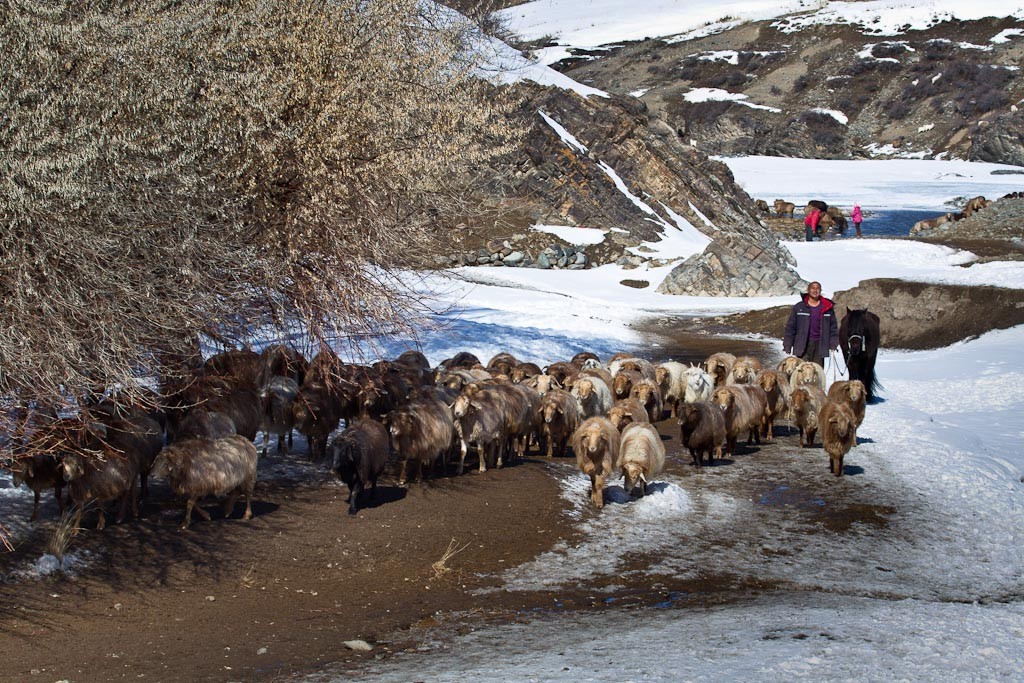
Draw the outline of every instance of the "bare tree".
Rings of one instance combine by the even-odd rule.
[[[295,2],[284,0],[4,0],[0,8],[0,48],[5,56],[0,76],[0,354],[0,395],[49,399],[116,384],[131,388],[139,374],[157,374],[200,334],[243,340],[255,330],[298,328],[315,344],[348,334],[366,334],[407,325],[407,298],[395,275],[423,252],[426,223],[452,209],[451,179],[511,147],[518,133],[509,123],[510,96],[478,78],[473,26],[453,11],[418,0]]]

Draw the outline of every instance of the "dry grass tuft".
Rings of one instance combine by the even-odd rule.
[[[469,543],[463,544],[460,548],[454,538],[450,540],[447,548],[439,560],[430,565],[435,573],[435,577],[439,578],[449,572],[451,568],[447,566],[447,562],[453,557],[467,548]]]
[[[250,589],[254,587],[257,583],[254,566],[252,564],[240,579],[240,584],[243,588]]]
[[[68,549],[74,536],[78,533],[79,529],[76,524],[76,514],[77,510],[74,508],[69,508],[61,515],[47,544],[46,552],[54,556],[58,561],[62,565]]]

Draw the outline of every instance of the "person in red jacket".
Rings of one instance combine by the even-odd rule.
[[[863,215],[859,204],[855,203],[851,213],[851,219],[855,227],[857,239],[862,237],[861,228],[861,224],[863,220]]]
[[[805,233],[806,241],[813,241],[813,237],[818,236],[818,226],[822,212],[816,208],[812,208],[805,218]]]
[[[794,305],[786,325],[783,342],[784,352],[817,363],[823,367],[825,358],[838,347],[838,327],[835,315],[834,304],[831,300],[821,296],[821,286],[819,282],[811,282],[806,293],[802,296],[801,301]]]

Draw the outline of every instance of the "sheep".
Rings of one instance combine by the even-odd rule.
[[[419,370],[428,372],[431,370],[428,359],[422,352],[410,349],[399,355],[395,362],[404,366],[415,368]]]
[[[788,409],[788,399],[790,391],[790,386],[784,373],[778,370],[765,369],[757,373],[754,383],[765,391],[767,402],[767,408],[765,416],[763,433],[768,441],[773,441],[774,421],[786,413]]]
[[[230,417],[236,428],[236,433],[252,441],[256,438],[262,421],[260,397],[256,390],[247,388],[235,388],[228,394],[209,398],[204,405],[209,410],[218,411]]]
[[[836,381],[828,388],[827,399],[832,402],[844,402],[849,406],[854,417],[854,427],[858,429],[864,420],[867,391],[863,383],[859,380],[851,380],[847,381]]]
[[[554,389],[543,396],[541,403],[537,411],[541,424],[540,451],[545,452],[547,457],[552,457],[556,451],[559,456],[564,456],[567,442],[579,426],[580,418],[577,399],[562,389]]]
[[[603,490],[606,479],[612,476],[618,467],[620,438],[619,432],[607,418],[599,417],[591,417],[582,423],[573,435],[571,440],[578,467],[584,474],[589,476],[591,481],[591,499],[597,508],[603,508]]]
[[[537,432],[539,427],[537,411],[540,405],[541,397],[539,393],[529,387],[513,384],[506,384],[493,387],[496,393],[504,395],[507,402],[505,410],[506,426],[506,432],[508,436],[507,451],[509,455],[508,462],[514,463],[516,459],[524,457],[531,441]]]
[[[137,492],[135,481],[139,471],[136,459],[119,453],[110,447],[101,444],[98,449],[99,455],[80,449],[65,452],[61,462],[64,479],[68,483],[69,495],[76,508],[72,526],[78,529],[86,505],[93,502],[98,503],[98,519],[96,529],[101,531],[105,526],[104,503],[114,500],[120,500],[120,506],[116,521],[120,523],[124,518],[130,503],[133,515],[137,517]]]
[[[456,431],[460,438],[460,461],[457,474],[463,473],[465,459],[469,445],[474,445],[478,452],[478,469],[480,473],[486,472],[489,465],[493,466],[501,457],[501,453],[508,435],[505,422],[504,403],[499,395],[489,392],[480,392],[472,396],[461,394],[452,405],[451,411]]]
[[[856,432],[855,417],[849,405],[843,401],[827,401],[820,411],[818,418],[818,426],[822,436],[823,449],[829,454],[829,470],[837,477],[844,475],[843,462],[845,454],[856,444]]]
[[[579,403],[580,413],[583,418],[607,415],[614,402],[611,391],[603,381],[596,377],[579,377],[575,383],[571,392]]]
[[[683,401],[687,403],[695,403],[709,400],[714,389],[714,378],[699,366],[690,366],[685,371],[686,386]]]
[[[454,368],[437,376],[435,381],[437,385],[444,386],[459,390],[467,384],[477,381],[477,377],[467,369],[461,368]]]
[[[588,360],[600,364],[600,358],[594,352],[583,351],[585,352],[580,352],[574,355],[570,362],[582,370],[583,368],[587,367]]]
[[[634,489],[640,483],[640,495],[644,496],[650,480],[664,468],[665,448],[657,429],[649,423],[636,422],[627,426],[621,433],[619,452],[619,463],[624,479],[624,487],[627,494],[632,495]]]
[[[371,498],[375,498],[377,493],[377,479],[383,473],[388,459],[389,447],[388,432],[384,425],[375,420],[364,419],[355,421],[331,440],[328,450],[332,469],[338,478],[349,487],[349,515],[357,514],[359,497],[367,485],[371,485]]]
[[[747,433],[747,446],[753,441],[760,443],[760,431],[767,405],[767,398],[763,389],[758,386],[746,385],[733,385],[717,388],[713,394],[711,401],[719,406],[725,413],[727,452],[731,455],[735,454],[735,446],[738,435]]]
[[[565,362],[556,362],[544,369],[545,374],[550,375],[559,381],[559,383],[564,386],[568,380],[575,378],[579,373],[579,369],[571,363]]]
[[[214,355],[207,359],[203,366],[206,373],[229,379],[233,386],[255,390],[258,386],[258,379],[264,363],[260,355],[247,348],[241,349],[230,349]]]
[[[787,381],[788,383],[797,366],[804,361],[798,357],[790,355],[784,358],[777,364],[776,369],[781,372],[786,376]]]
[[[141,498],[145,499],[148,495],[148,479],[155,460],[164,445],[164,434],[158,422],[147,415],[139,413],[122,418],[105,421],[105,445],[117,453],[133,460],[140,480]]]
[[[613,375],[613,383],[611,387],[615,400],[619,400],[630,397],[633,385],[643,379],[641,373],[631,370],[620,370],[618,373]]]
[[[473,354],[468,352],[459,352],[454,357],[441,361],[438,369],[450,370],[456,368],[461,368],[468,369],[475,365],[481,364],[479,358]]]
[[[421,472],[423,463],[433,463],[452,448],[455,432],[451,411],[447,405],[431,398],[419,398],[388,414],[385,419],[395,449],[403,461],[398,483],[404,486],[409,462],[416,462]]]
[[[660,388],[654,379],[644,378],[632,386],[630,393],[630,398],[635,398],[643,404],[649,416],[652,421],[658,421],[662,418],[663,404]]]
[[[682,442],[688,449],[697,467],[701,467],[703,455],[706,454],[709,466],[717,458],[722,457],[722,446],[726,441],[727,435],[725,414],[719,406],[706,401],[684,403],[681,407],[678,421]]]
[[[775,199],[774,202],[773,207],[777,216],[780,217],[787,214],[791,219],[794,214],[796,206],[793,202],[788,202],[781,199]]]
[[[726,377],[726,385],[741,384],[754,384],[757,373],[764,368],[758,359],[748,356],[737,357]]]
[[[617,401],[608,413],[608,418],[616,427],[621,432],[630,424],[640,422],[651,422],[645,407],[636,398],[628,398]]]
[[[64,501],[62,491],[65,484],[60,455],[52,453],[38,453],[31,455],[17,458],[10,466],[12,473],[12,482],[15,488],[24,482],[34,493],[34,505],[29,521],[37,521],[42,490],[52,488],[61,515],[64,511]]]
[[[579,372],[578,378],[585,377],[595,377],[601,379],[610,390],[613,386],[614,380],[610,372],[601,367],[593,366],[595,367],[585,367]]]
[[[174,434],[174,441],[182,439],[198,437],[211,438],[218,438],[237,433],[234,423],[229,416],[217,411],[208,410],[204,407],[197,407],[188,411],[181,420]]]
[[[320,461],[326,454],[327,439],[331,432],[336,429],[341,419],[341,406],[335,394],[327,385],[317,382],[307,382],[300,389],[293,403],[294,424],[296,429],[307,438],[311,460]]]
[[[765,200],[761,199],[757,199],[755,202],[755,207],[758,212],[768,213],[770,214],[769,206]]]
[[[909,234],[913,235],[923,231],[937,227],[948,222],[954,222],[954,217],[952,213],[946,213],[946,214],[930,219],[926,219],[916,222],[912,227]]]
[[[642,378],[656,380],[656,371],[654,365],[645,359],[634,357],[620,359],[617,372],[611,371],[613,376],[624,371],[632,371],[639,372]]]
[[[514,367],[509,375],[511,381],[517,384],[522,383],[533,377],[542,374],[539,366],[534,363],[526,362],[518,365]]]
[[[664,405],[669,406],[671,418],[677,418],[677,402],[683,401],[685,397],[687,382],[686,374],[687,366],[682,363],[674,361],[666,361],[655,368],[655,379],[660,389]]]
[[[967,216],[969,216],[983,208],[989,206],[991,202],[987,201],[984,196],[976,196],[968,201],[965,206],[963,212]]]
[[[257,476],[258,451],[251,441],[238,434],[215,439],[196,438],[179,441],[165,448],[159,457],[158,469],[166,478],[171,489],[176,495],[186,498],[185,516],[181,528],[189,529],[193,509],[207,522],[212,518],[202,507],[197,507],[196,502],[205,496],[228,497],[224,507],[224,517],[230,516],[239,493],[244,495],[246,503],[242,520],[252,519],[251,501]]]
[[[486,367],[488,371],[494,374],[510,375],[512,369],[519,365],[519,361],[511,354],[505,352],[501,352],[494,356],[489,362]]]
[[[790,386],[793,391],[798,387],[805,384],[811,384],[823,391],[825,390],[826,380],[823,367],[815,362],[809,361],[804,361],[797,365],[790,378]]]
[[[818,428],[818,416],[821,408],[827,400],[825,393],[814,384],[803,384],[793,390],[790,397],[792,418],[799,430],[801,447],[809,447],[813,445],[815,435]]]
[[[283,344],[274,344],[264,348],[261,353],[261,368],[257,378],[257,387],[264,387],[276,377],[288,377],[294,380],[298,386],[302,384],[309,367],[308,361],[296,350]]]
[[[292,377],[274,376],[262,388],[260,394],[262,419],[260,427],[264,434],[262,455],[266,456],[267,446],[271,438],[271,434],[277,434],[278,438],[277,452],[286,452],[284,442],[286,434],[288,449],[293,445],[292,433],[295,423],[295,418],[293,406],[299,392],[299,384]]]
[[[719,352],[710,355],[703,363],[704,370],[713,378],[715,388],[725,384],[726,379],[736,360],[735,355],[725,352]]]
[[[534,389],[542,396],[546,395],[551,389],[562,389],[564,388],[561,382],[553,376],[541,373],[532,377],[525,382],[526,386]]]

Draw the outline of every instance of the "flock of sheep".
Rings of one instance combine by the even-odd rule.
[[[131,510],[136,515],[138,495],[147,496],[150,473],[165,477],[172,492],[185,500],[184,528],[190,526],[192,510],[208,521],[210,515],[196,503],[206,496],[226,497],[225,517],[232,512],[238,495],[246,497],[244,520],[249,518],[259,455],[253,441],[263,431],[263,454],[275,434],[279,452],[291,446],[293,429],[306,436],[312,460],[326,461],[349,488],[349,512],[355,513],[367,487],[372,495],[392,452],[401,460],[400,483],[457,460],[456,473],[463,473],[467,456],[474,452],[480,472],[521,459],[533,444],[549,458],[571,447],[580,470],[592,479],[591,499],[597,507],[603,506],[603,489],[607,481],[623,475],[627,493],[641,492],[664,467],[665,449],[654,423],[668,415],[677,420],[681,437],[696,466],[734,452],[738,438],[771,440],[774,421],[786,417],[799,428],[801,446],[811,445],[819,432],[834,475],[843,475],[843,457],[856,442],[856,430],[864,416],[866,391],[859,380],[834,382],[826,395],[822,367],[790,356],[772,370],[751,357],[716,352],[699,366],[670,361],[657,365],[629,354],[616,354],[605,363],[588,351],[542,369],[502,352],[483,365],[476,356],[463,352],[432,369],[423,354],[415,351],[367,366],[342,363],[333,352],[321,352],[310,363],[292,349],[277,344],[262,351],[230,350],[203,361],[197,356],[184,376],[161,382],[162,393],[144,406],[106,398],[82,402],[77,416],[61,418],[38,409],[25,415],[28,427],[9,464],[16,485],[24,482],[36,493],[32,519],[37,518],[41,491],[52,488],[63,513],[63,487],[76,507],[75,528],[87,504],[95,504],[99,512],[97,528],[104,528],[104,503],[119,502],[118,522]]]

